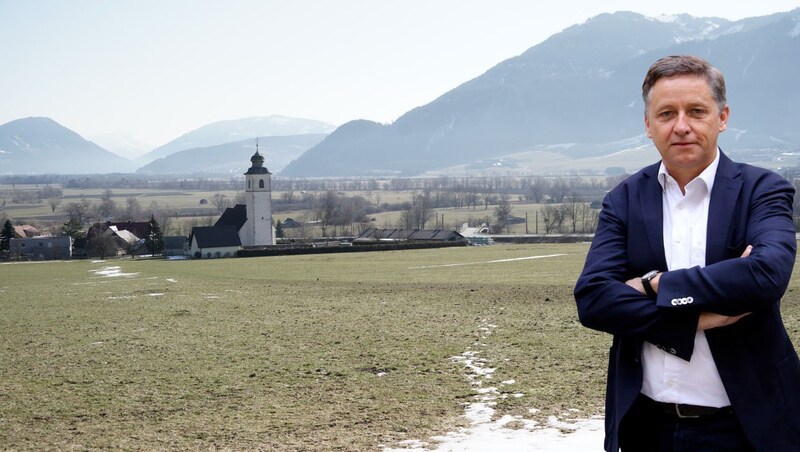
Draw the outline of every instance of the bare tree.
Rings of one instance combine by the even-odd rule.
[[[414,195],[410,204],[406,204],[406,208],[402,210],[399,225],[401,228],[412,229],[424,229],[426,225],[436,214],[432,206],[432,199],[429,192]]]
[[[319,221],[323,238],[328,235],[328,227],[334,224],[340,202],[338,195],[333,190],[327,190],[325,194],[319,197],[315,214],[316,220]]]
[[[100,219],[107,221],[111,219],[114,215],[116,211],[116,202],[112,199],[113,195],[113,191],[110,189],[106,189],[101,196],[100,202],[97,208],[97,214]]]
[[[560,230],[564,220],[564,212],[561,207],[553,204],[547,204],[542,210],[543,218],[545,229],[545,234],[561,231]]]
[[[91,205],[88,200],[82,197],[79,202],[72,202],[65,205],[64,210],[69,217],[77,219],[78,222],[82,224],[88,219],[89,212]]]
[[[54,213],[57,208],[61,205],[62,201],[61,199],[57,198],[48,198],[47,202],[51,209],[51,213]]]
[[[482,193],[482,197],[484,205],[484,209],[487,210],[489,205],[496,200],[496,196],[487,189]],[[474,206],[473,209],[474,211]]]
[[[127,197],[126,200],[126,205],[125,209],[123,213],[123,220],[132,221],[137,221],[143,217],[143,212],[141,206],[138,201],[135,197]]]
[[[42,189],[38,194],[40,200],[52,198],[59,198],[63,196],[63,192],[61,188],[50,186],[52,185],[45,185]]]
[[[573,193],[566,196],[562,207],[563,209],[565,220],[569,218],[573,234],[577,232],[577,226],[580,221],[581,207],[584,204],[580,198]]]
[[[222,213],[226,208],[230,207],[231,203],[229,199],[228,199],[226,195],[220,193],[216,193],[212,198],[211,202],[216,208],[218,213]]]
[[[510,200],[510,196],[506,193],[504,193],[500,196],[497,207],[495,209],[495,215],[501,225],[505,226],[507,233],[510,233],[510,228],[508,222],[511,215],[512,207]]]
[[[545,179],[541,177],[537,177],[530,181],[527,195],[529,199],[536,203],[542,202],[544,196],[547,188],[547,183]]]
[[[551,201],[555,203],[559,203],[563,202],[564,198],[571,192],[570,188],[566,181],[559,179],[552,184],[549,190]]]
[[[87,244],[89,248],[89,254],[95,256],[102,258],[116,254],[117,247],[117,243],[115,239],[109,235],[101,234],[89,240]]]
[[[587,233],[594,232],[596,228],[599,215],[599,211],[595,209],[592,209],[589,203],[583,203],[581,206],[581,232]]]

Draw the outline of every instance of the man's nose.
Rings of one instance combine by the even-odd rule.
[[[681,135],[685,135],[692,131],[688,121],[687,115],[683,112],[679,112],[676,121],[674,128],[675,133]]]

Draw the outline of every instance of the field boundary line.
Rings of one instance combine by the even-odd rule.
[[[422,269],[437,268],[450,267],[475,265],[510,262],[517,261],[528,260],[546,258],[558,257],[562,256],[566,256],[568,254],[551,254],[553,255],[532,256],[517,258],[500,259],[496,260],[478,262],[460,263],[445,264],[437,265],[423,266],[419,266],[407,267],[410,269]]]

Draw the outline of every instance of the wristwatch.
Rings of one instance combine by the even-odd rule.
[[[643,276],[642,275],[641,281],[646,293],[650,297],[656,297],[657,295],[653,288],[651,284],[651,280],[657,276],[659,272],[658,270],[652,270],[648,272]]]

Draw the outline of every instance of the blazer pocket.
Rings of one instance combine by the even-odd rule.
[[[777,369],[783,398],[786,410],[791,418],[792,425],[800,433],[800,360],[796,354],[792,354],[779,362]]]

